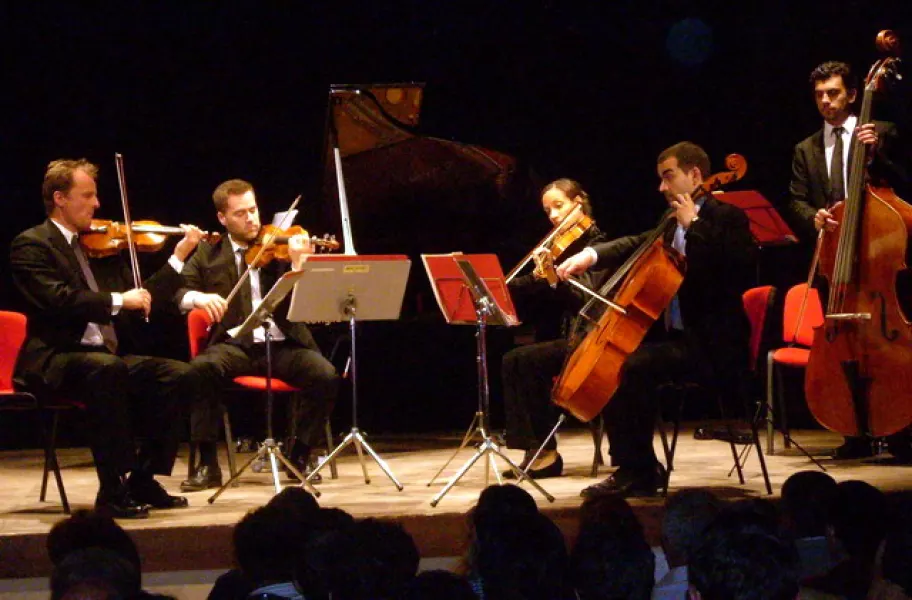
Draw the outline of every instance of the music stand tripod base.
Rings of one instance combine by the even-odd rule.
[[[273,438],[267,438],[261,443],[257,452],[227,481],[206,501],[211,504],[230,486],[257,460],[268,457],[276,494],[283,490],[279,480],[279,472],[278,463],[280,462],[300,481],[302,486],[316,497],[320,497],[321,493],[305,477],[285,456]]]
[[[364,456],[364,452],[368,453],[370,457],[374,460],[399,491],[403,491],[403,486],[394,475],[387,464],[373,449],[364,438],[366,437],[357,427],[353,427],[343,440],[332,451],[320,465],[315,469],[311,473],[303,482],[309,484],[312,478],[316,477],[325,465],[331,463],[341,451],[350,445],[354,445],[363,473],[365,484],[370,484],[371,480],[367,468]]]

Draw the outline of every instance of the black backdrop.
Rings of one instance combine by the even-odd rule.
[[[613,234],[635,233],[651,225],[662,207],[653,166],[658,150],[686,138],[706,147],[718,168],[727,152],[745,154],[750,168],[742,187],[758,189],[776,204],[786,197],[792,145],[820,126],[806,79],[811,68],[825,59],[847,60],[863,73],[875,58],[873,35],[887,27],[912,35],[906,2],[787,0],[739,3],[657,2],[393,2],[154,3],[3,3],[0,33],[4,47],[2,146],[3,215],[0,237],[4,248],[15,234],[43,218],[39,184],[47,162],[58,157],[86,157],[101,165],[99,217],[119,218],[113,152],[125,154],[132,214],[166,223],[193,222],[205,228],[217,228],[209,197],[215,184],[236,176],[254,182],[264,217],[283,207],[303,192],[303,222],[320,219],[334,198],[320,195],[326,93],[329,83],[423,81],[427,84],[420,128],[425,134],[488,147],[515,156],[542,181],[565,175],[580,180],[592,195],[600,227]],[[430,302],[417,303],[423,276],[417,251],[498,251],[506,269],[548,230],[540,216],[535,191],[509,207],[477,202],[470,207],[479,228],[452,231],[452,215],[466,207],[429,204],[420,225],[432,240],[437,232],[455,247],[414,248],[404,226],[402,247],[415,261],[403,322],[363,326],[360,382],[366,429],[384,431],[460,428],[469,421],[475,400],[472,329],[446,327]],[[788,284],[803,268],[790,253],[767,254],[760,277],[764,283]],[[908,123],[909,93],[903,87],[877,105],[876,116]],[[492,393],[499,398],[498,356],[512,342],[505,332],[492,333]],[[185,353],[179,322],[173,322],[162,350],[178,357]],[[15,305],[7,276],[2,284],[1,306]],[[322,222],[319,227],[338,233],[338,224]],[[166,254],[144,260],[152,269]],[[409,209],[390,205],[390,214]]]

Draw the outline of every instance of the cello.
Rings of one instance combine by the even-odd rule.
[[[594,306],[603,306],[594,298],[580,310],[578,323],[586,323],[589,329],[578,343],[571,342],[572,349],[552,392],[552,401],[580,420],[588,422],[599,414],[620,386],[622,368],[626,358],[638,348],[649,329],[671,302],[684,279],[686,264],[684,256],[664,242],[665,235],[677,223],[673,212],[669,212],[637,249],[599,290],[600,296],[607,296],[622,309],[617,311],[609,305],[596,320],[588,316]],[[694,193],[699,190],[709,192],[743,177],[748,164],[741,155],[731,154],[726,159],[727,171],[709,176]]]
[[[819,261],[820,274],[829,282],[824,322],[815,331],[805,378],[805,392],[808,406],[814,416],[824,427],[847,436],[886,437],[907,428],[912,421],[912,326],[908,316],[912,301],[906,282],[910,274],[906,260],[912,223],[912,207],[896,195],[891,188],[865,181],[865,147],[855,143],[850,159],[850,179],[845,202],[831,211],[839,224],[836,232],[826,234],[821,241]],[[899,58],[891,55],[876,61],[867,75],[858,123],[870,123],[873,93],[895,76]],[[877,37],[877,46],[883,53],[896,54],[900,43],[893,32],[881,31]]]

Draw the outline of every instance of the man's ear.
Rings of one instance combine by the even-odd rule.
[[[66,196],[63,192],[59,191],[55,191],[53,194],[53,199],[55,207],[62,207]]]
[[[217,217],[220,223],[223,227],[226,227],[226,220],[224,215],[221,211],[217,211]]]

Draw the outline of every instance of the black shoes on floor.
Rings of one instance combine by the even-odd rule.
[[[610,494],[617,494],[627,497],[656,497],[664,487],[666,476],[665,468],[657,463],[654,468],[649,470],[632,469],[621,467],[613,474],[603,481],[583,489],[580,494],[585,498]]]

